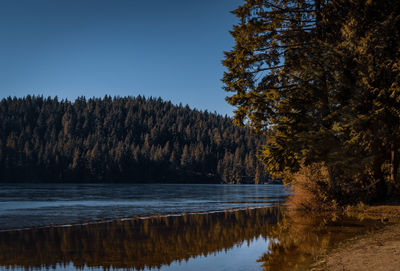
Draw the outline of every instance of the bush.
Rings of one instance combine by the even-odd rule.
[[[291,181],[290,186],[293,193],[288,200],[288,207],[296,209],[303,209],[309,211],[329,211],[338,209],[338,204],[330,195],[329,174],[326,166],[321,163],[314,163],[314,164],[305,166],[304,164],[299,171],[291,176]]]

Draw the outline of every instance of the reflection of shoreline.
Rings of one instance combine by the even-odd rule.
[[[265,206],[239,207],[217,210],[202,211],[184,212],[171,213],[161,214],[144,214],[135,216],[118,218],[113,218],[101,220],[94,220],[81,222],[77,223],[67,224],[58,224],[42,226],[37,226],[18,228],[10,228],[0,229],[0,235],[2,232],[19,231],[24,231],[37,229],[56,228],[61,228],[81,226],[96,224],[103,224],[108,223],[121,222],[135,220],[158,218],[167,217],[176,217],[190,215],[205,215],[217,213],[221,213],[241,211],[259,209],[274,208],[278,208],[283,205],[276,202],[271,203],[267,202]]]
[[[355,270],[353,269],[364,270],[384,271],[391,270],[399,270],[400,262],[399,252],[400,248],[400,207],[397,203],[396,205],[377,205],[373,206],[359,205],[348,210],[350,215],[364,219],[372,219],[376,221],[381,221],[384,226],[377,231],[354,238],[340,245],[336,248],[323,255],[313,265],[313,270],[317,271],[338,270]]]
[[[339,247],[334,250],[329,252],[318,260],[313,266],[313,270],[318,271],[353,270],[371,270],[378,271],[399,270],[400,262],[399,256],[400,240],[400,224],[396,224],[385,227],[384,229],[372,234],[364,235],[359,238],[354,239],[344,245]]]
[[[270,271],[276,270],[285,271],[293,271],[308,270],[315,258],[334,248],[343,241],[368,232],[373,232],[382,227],[382,223],[374,219],[366,219],[362,220],[352,217],[344,215],[338,216],[332,213],[314,213],[297,211],[297,210],[286,209],[283,213],[282,219],[275,224],[270,232],[270,241],[268,251],[259,260],[263,265],[263,271]]]
[[[163,265],[168,265],[174,261],[186,260],[202,255],[207,255],[229,249],[235,245],[259,237],[268,238],[272,225],[276,224],[281,212],[278,208],[248,208],[244,210],[233,210],[203,214],[172,215],[116,221],[104,223],[92,223],[74,226],[37,228],[14,231],[6,231],[0,232],[0,265],[7,268],[20,267],[29,269],[41,267],[50,268],[58,264],[73,264],[74,267],[131,268],[139,269],[159,267]]]
[[[104,269],[115,268],[135,269],[156,268],[196,258],[210,257],[223,251],[230,253],[235,246],[251,243],[254,238],[261,238],[268,241],[268,248],[261,248],[259,261],[264,271],[274,270],[287,271],[303,270],[312,262],[313,258],[337,245],[341,241],[378,228],[380,224],[375,219],[362,221],[348,217],[341,217],[315,216],[281,208],[282,207],[260,208],[250,208],[201,213],[160,215],[149,217],[132,218],[102,223],[98,222],[64,227],[50,227],[0,232],[0,268],[51,269],[56,266],[68,266],[76,268],[91,267]],[[243,261],[249,260],[244,257]]]

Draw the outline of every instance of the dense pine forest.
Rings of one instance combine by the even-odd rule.
[[[94,181],[111,182],[189,182],[258,183],[268,181],[268,176],[264,174],[262,166],[257,160],[257,147],[263,144],[262,138],[250,134],[248,129],[235,127],[229,117],[191,109],[187,106],[176,106],[159,98],[131,97],[109,97],[88,99],[81,97],[72,102],[55,98],[28,96],[24,98],[8,98],[0,100],[0,181],[5,182],[18,181],[39,182],[53,182],[57,181],[80,182]]]

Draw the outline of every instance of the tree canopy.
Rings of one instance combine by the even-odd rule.
[[[225,54],[224,64],[227,69],[223,78],[226,91],[234,93],[226,100],[237,108],[234,119],[236,124],[251,127],[255,132],[267,135],[268,141],[264,148],[262,159],[269,172],[290,182],[294,174],[303,167],[319,163],[328,169],[328,184],[324,188],[331,197],[343,203],[349,200],[384,198],[399,185],[400,111],[400,7],[399,1],[317,0],[248,0],[234,11],[240,22],[230,31],[235,40],[235,47]]]
[[[48,98],[28,96],[24,98],[8,98],[0,100],[0,181],[55,182],[53,181],[74,182],[103,181],[112,182],[198,182],[251,183],[268,181],[268,175],[263,173],[262,165],[256,158],[258,146],[264,141],[261,137],[250,134],[249,130],[235,127],[230,118],[211,113],[191,109],[187,106],[177,105],[156,98],[134,97],[109,97],[88,99],[81,97],[72,102],[55,98]]]

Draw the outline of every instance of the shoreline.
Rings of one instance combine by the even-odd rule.
[[[309,270],[314,271],[359,271],[363,270],[386,271],[394,271],[399,270],[400,262],[400,206],[378,206],[364,207],[349,211],[351,215],[360,217],[371,218],[384,222],[386,225],[375,232],[364,234],[342,242],[338,247],[333,249],[325,254],[319,256],[315,262],[311,265]]]

